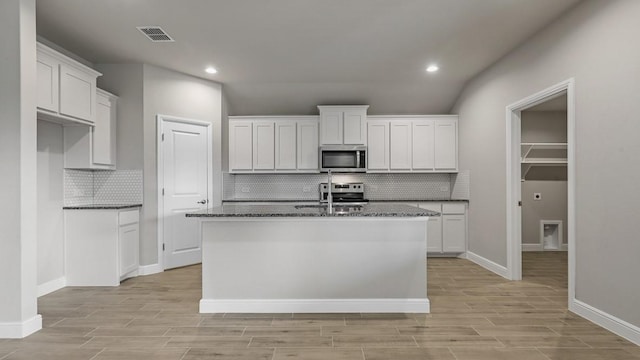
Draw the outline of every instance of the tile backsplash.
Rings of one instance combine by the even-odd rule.
[[[117,170],[113,171],[95,170],[75,170],[65,169],[64,174],[64,205],[69,206],[95,204],[123,204],[142,203],[143,185],[143,178],[141,170]]]
[[[442,200],[457,199],[464,200],[468,199],[468,172],[457,174],[421,174],[417,173],[397,174],[334,174],[333,182],[363,182],[365,186],[365,197],[371,200]],[[313,201],[318,199],[319,184],[327,180],[326,174],[231,174],[225,173],[223,177],[223,194],[224,200],[308,200]]]

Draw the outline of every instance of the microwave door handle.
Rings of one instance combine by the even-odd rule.
[[[360,151],[356,151],[356,168],[360,168],[361,167],[360,162],[361,164],[360,157]]]

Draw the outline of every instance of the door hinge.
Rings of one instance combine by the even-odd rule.
[[[161,141],[164,141],[165,137],[164,133],[162,133],[161,136]]]
[[[162,246],[162,250],[165,251],[165,245],[163,242]]]
[[[518,206],[522,207],[520,206],[522,206],[522,201],[518,201]]]
[[[166,189],[162,188],[162,193],[163,197],[165,194],[165,190]]]

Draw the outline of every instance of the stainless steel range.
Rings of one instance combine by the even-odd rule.
[[[363,183],[331,183],[331,192],[334,204],[348,204],[352,205],[359,204],[364,204],[368,203],[368,200],[364,198],[365,187]],[[324,203],[328,202],[328,188],[327,183],[321,183],[319,187],[320,198],[320,202]]]

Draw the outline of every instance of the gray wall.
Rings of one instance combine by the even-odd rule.
[[[222,88],[220,84],[186,75],[169,70],[149,65],[144,65],[144,74],[143,78],[144,94],[143,142],[144,146],[144,195],[144,205],[142,209],[141,230],[141,264],[153,264],[158,262],[157,255],[157,163],[157,121],[156,116],[160,114],[187,118],[210,122],[213,124],[213,184],[214,190],[212,206],[220,205],[222,197],[222,174],[221,170],[222,148],[221,124],[222,120]]]
[[[640,327],[640,312],[636,310],[640,299],[640,287],[629,285],[628,277],[640,274],[640,262],[636,261],[640,250],[640,222],[636,220],[640,205],[635,196],[640,178],[638,155],[640,151],[640,122],[636,120],[640,111],[638,72],[640,61],[640,48],[635,45],[640,28],[637,16],[640,12],[640,0],[586,1],[468,83],[452,112],[460,114],[460,169],[470,169],[472,174],[469,226],[469,250],[500,265],[506,265],[506,155],[505,106],[569,78],[575,78],[576,132],[576,250],[576,299]]]
[[[63,151],[63,130],[61,125],[39,120],[37,124],[37,196],[38,200],[37,219],[37,252],[38,256],[37,281],[39,285],[64,277],[64,244],[63,207],[64,203],[63,194],[63,168],[64,164]]]
[[[98,87],[119,96],[117,103],[117,124],[116,128],[117,154],[117,170],[142,170],[144,157],[142,144],[143,132],[143,64],[97,64],[96,69],[104,74],[98,78]]]
[[[561,220],[563,224],[563,244],[567,244],[567,181],[526,181],[522,183],[522,244],[540,244],[540,220]],[[542,200],[533,200],[533,193],[542,193]]]

